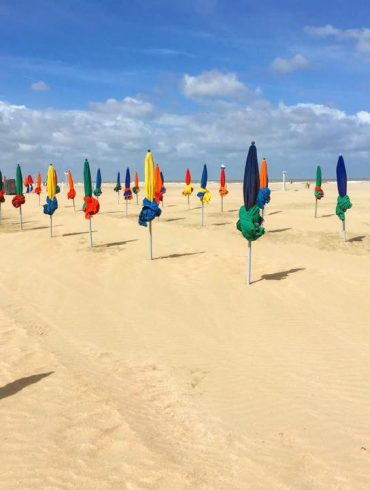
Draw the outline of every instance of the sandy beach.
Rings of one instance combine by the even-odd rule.
[[[23,208],[24,230],[19,232],[18,211],[12,208],[10,195],[2,206],[0,300],[0,485],[1,489],[254,490],[294,489],[299,490],[349,490],[370,488],[370,300],[370,183],[349,183],[348,192],[354,207],[346,213],[348,242],[342,242],[341,223],[335,214],[337,191],[335,183],[323,184],[325,195],[318,208],[318,219],[314,220],[314,191],[296,183],[283,192],[280,184],[272,184],[271,202],[265,209],[266,234],[253,245],[252,286],[245,286],[246,241],[236,229],[237,214],[242,201],[242,184],[230,184],[221,215],[217,183],[211,184],[212,200],[205,210],[205,227],[200,227],[200,204],[194,192],[189,211],[180,184],[168,184],[162,216],[153,225],[154,261],[147,260],[147,230],[136,223],[140,207],[131,200],[127,218],[122,196],[120,206],[111,186],[103,186],[100,214],[93,218],[93,249],[88,249],[88,223],[82,212],[75,212],[65,193],[59,195],[59,207],[54,216],[54,238],[49,239],[48,217],[43,214],[36,195],[27,195]],[[82,187],[77,187],[78,208],[82,200]]]

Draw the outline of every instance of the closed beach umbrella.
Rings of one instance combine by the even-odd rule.
[[[22,206],[25,202],[25,198],[23,194],[23,181],[21,169],[19,164],[17,165],[16,174],[16,183],[15,181],[16,194],[13,198],[12,200],[12,204],[15,208],[19,208],[20,216],[20,228],[22,231],[23,227]]]
[[[346,240],[345,215],[345,212],[352,207],[349,197],[347,194],[347,177],[345,164],[342,155],[340,155],[337,164],[336,170],[338,193],[337,204],[336,209],[336,213],[338,217],[342,222],[343,230],[343,238],[345,242]]]
[[[190,195],[191,195],[193,191],[193,187],[191,185],[191,175],[190,170],[191,169],[187,168],[185,176],[185,187],[182,193],[183,195],[187,197],[188,203],[188,210],[190,207]]]
[[[3,187],[3,178],[1,170],[0,172],[0,224],[1,222],[1,204],[5,202]]]
[[[57,184],[57,175],[53,166],[50,164],[48,169],[46,185],[46,204],[43,205],[43,210],[44,214],[49,215],[49,223],[50,237],[54,236],[53,235],[52,222],[52,217],[54,213],[58,208],[58,203],[56,198]]]
[[[128,201],[132,199],[131,183],[130,172],[129,168],[127,168],[126,171],[125,182],[124,197],[126,205],[126,217],[128,213]]]
[[[37,175],[36,179],[36,183],[35,192],[38,196],[39,204],[40,206],[40,195],[42,191],[42,182],[40,172]]]
[[[262,211],[262,218],[264,214],[264,208],[266,204],[270,202],[270,190],[268,187],[268,175],[267,162],[265,158],[264,158],[261,163],[259,178],[260,182],[260,187],[257,198],[257,202],[258,206]]]
[[[219,193],[221,197],[221,212],[223,212],[223,199],[228,193],[228,191],[226,185],[226,179],[225,166],[223,165],[221,165],[220,178],[220,184]]]
[[[164,176],[162,171],[160,171],[161,187],[162,203],[162,208],[164,205],[164,195],[166,192],[166,188],[164,184]]]
[[[160,169],[158,163],[155,167],[154,174],[154,193],[155,199],[158,205],[162,200],[163,199],[162,192],[162,182]]]
[[[102,180],[100,168],[98,168],[96,178],[94,193],[95,196],[98,197],[102,194],[101,186],[102,184]]]
[[[138,173],[136,170],[134,176],[134,181],[133,192],[136,196],[136,203],[138,206],[138,195],[140,191],[139,182]]]
[[[143,207],[140,213],[139,218],[139,224],[142,226],[148,227],[149,235],[149,257],[151,261],[153,257],[152,250],[152,222],[155,217],[160,217],[161,211],[154,197],[154,163],[152,154],[149,149],[145,157],[144,170],[144,177],[145,197],[143,201]]]
[[[203,227],[204,225],[204,203],[208,203],[209,202],[211,198],[211,194],[207,187],[208,173],[206,164],[204,164],[202,174],[200,186],[200,188],[196,196],[200,199],[202,206],[201,223]]]
[[[119,204],[119,193],[122,188],[121,186],[120,173],[119,171],[117,174],[117,176],[116,185],[114,189],[115,192],[117,192],[117,196],[118,202]]]
[[[261,225],[262,223],[262,219],[260,215],[260,210],[256,203],[259,190],[259,173],[257,155],[257,150],[254,142],[252,142],[248,152],[244,173],[243,188],[244,205],[239,209],[239,219],[237,223],[237,228],[248,241],[247,278],[247,284],[251,284],[251,243],[263,235],[265,231]]]
[[[73,203],[74,211],[75,209],[75,203],[76,191],[74,187],[74,183],[73,178],[71,171],[68,171],[68,184],[69,190],[67,194],[67,198],[70,199],[72,199]]]
[[[317,218],[317,201],[323,198],[324,197],[324,193],[321,187],[322,183],[322,178],[321,167],[317,165],[316,174],[316,180],[314,193],[315,199],[315,218]]]
[[[90,168],[89,163],[87,159],[85,159],[84,166],[84,193],[85,195],[84,200],[84,204],[83,208],[85,215],[85,219],[89,219],[89,227],[90,249],[92,246],[92,232],[91,219],[94,215],[98,213],[100,208],[99,201],[92,197],[92,185]]]

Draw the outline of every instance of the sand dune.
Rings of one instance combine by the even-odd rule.
[[[246,242],[234,226],[241,201],[241,184],[230,184],[222,215],[216,183],[210,186],[214,196],[206,211],[206,226],[201,228],[199,203],[194,194],[189,211],[179,184],[168,184],[162,217],[153,224],[155,261],[147,261],[147,230],[137,225],[138,206],[130,202],[128,218],[111,187],[103,187],[100,214],[93,219],[94,249],[88,249],[88,224],[81,212],[75,212],[63,194],[54,218],[54,239],[48,238],[48,219],[37,205],[37,196],[28,196],[24,211],[24,231],[19,233],[18,212],[10,206],[10,197],[2,207],[0,306],[0,439],[0,489],[48,489],[250,489],[345,490],[370,488],[370,379],[370,306],[368,301],[370,282],[370,184],[350,184],[348,192],[354,207],[347,212],[348,243],[341,240],[339,219],[335,216],[336,186],[327,184],[324,198],[319,204],[319,218],[315,220],[313,192],[296,183],[283,193],[277,183],[272,185],[272,199],[265,212],[266,234],[253,245],[253,285],[245,286]]]

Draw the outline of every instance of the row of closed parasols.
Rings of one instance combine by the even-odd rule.
[[[268,186],[268,180],[267,161],[263,159],[260,170],[258,164],[257,149],[253,141],[249,149],[246,161],[243,183],[243,192],[244,204],[240,207],[238,220],[236,224],[237,228],[248,242],[246,282],[251,284],[251,262],[252,242],[261,237],[265,232],[263,225],[263,213],[265,205],[270,201],[270,190]],[[153,259],[152,221],[161,215],[159,204],[163,201],[165,190],[163,174],[154,162],[152,153],[149,149],[145,157],[144,170],[144,179],[145,195],[142,208],[139,215],[139,224],[148,228],[149,258]],[[93,188],[89,163],[87,158],[84,163],[84,198],[83,209],[85,216],[89,223],[89,244],[92,248],[92,239],[91,218],[98,213],[100,208],[99,197],[102,192],[101,188],[102,182],[100,169],[98,169],[94,190]],[[336,212],[343,224],[343,236],[345,240],[345,212],[352,206],[347,193],[347,179],[344,161],[340,155],[337,165],[337,174],[338,196]],[[54,213],[58,208],[57,195],[60,191],[57,181],[57,174],[52,164],[48,169],[46,184],[47,200],[43,207],[43,212],[50,217],[50,237],[54,236],[52,218]],[[16,194],[11,201],[15,208],[19,208],[20,216],[20,226],[22,230],[22,206],[25,202],[21,169],[18,164],[16,172]],[[204,165],[199,190],[196,196],[200,199],[202,206],[202,225],[204,225],[204,205],[210,201],[211,194],[207,187],[208,176],[206,164]],[[138,175],[135,171],[134,184],[131,192],[130,172],[127,168],[123,195],[126,202],[126,215],[128,200],[132,199],[132,190],[138,201],[138,195],[140,191]],[[316,202],[315,213],[316,218],[317,203],[324,195],[321,185],[321,169],[317,166],[315,193]],[[223,198],[228,193],[226,182],[225,167],[222,165],[220,177],[221,210],[223,210]],[[185,176],[185,187],[182,194],[188,198],[193,192],[189,168]],[[68,179],[69,189],[67,197],[72,200],[74,208],[76,193],[71,172],[68,172]],[[1,204],[5,201],[3,189],[3,179],[0,171],[0,222],[1,220]],[[40,198],[41,190],[41,175],[37,174],[35,192]],[[116,185],[114,189],[118,195],[121,189],[120,173],[118,172]]]

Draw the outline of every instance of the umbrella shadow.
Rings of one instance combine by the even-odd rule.
[[[347,238],[347,242],[362,242],[365,237],[366,239],[366,237],[364,234],[363,236],[359,236],[348,239]]]
[[[165,207],[169,208],[170,207],[176,207],[178,206],[173,204],[171,205],[167,205],[167,203]]]
[[[269,216],[281,213],[283,212],[279,210],[277,211],[273,211],[275,212],[268,213]]]
[[[293,229],[289,227],[288,228],[284,228],[271,230],[268,230],[268,233],[277,233],[287,231]]]
[[[102,214],[112,214],[121,213],[121,214],[125,211],[121,210],[118,210],[120,211],[108,211],[100,213],[100,214],[104,215]]]
[[[182,217],[178,218],[172,218],[164,220],[162,221],[167,222],[172,222],[182,220],[186,219],[185,218],[181,218]]]
[[[262,275],[260,279],[253,282],[258,282],[264,280],[282,280],[286,279],[289,275],[300,271],[305,270],[305,268],[292,268],[292,269],[271,274],[266,274]]]
[[[0,387],[0,400],[10,396],[14,395],[23,389],[30,385],[38,382],[42,379],[49,376],[55,372],[51,371],[35,375],[24,377],[10,383],[9,383],[2,387]]]
[[[86,232],[75,232],[63,234],[61,235],[62,237],[66,237],[82,235],[89,234],[89,231],[84,231]],[[96,231],[94,230],[92,230],[92,233],[96,233]]]
[[[238,209],[233,209],[226,211],[229,212],[229,213],[238,211]]]
[[[130,240],[115,242],[106,243],[102,244],[94,245],[94,248],[108,248],[116,246],[124,245],[128,243],[138,241],[138,239],[132,239]]]
[[[37,230],[50,229],[50,226],[40,226],[38,227],[29,228],[24,230],[22,231],[32,231]],[[60,225],[53,225],[53,230],[55,227],[59,227],[63,225],[58,224]]]
[[[330,217],[334,216],[334,213],[332,214],[321,215],[322,218]],[[319,215],[318,217],[320,217]]]
[[[177,258],[187,256],[189,256],[203,254],[205,253],[205,251],[201,251],[199,252],[193,252],[178,254],[177,253],[165,256],[156,257],[152,260],[158,260],[172,258]]]
[[[232,222],[223,222],[221,223],[214,223],[213,226],[223,226],[228,224],[232,224]]]

